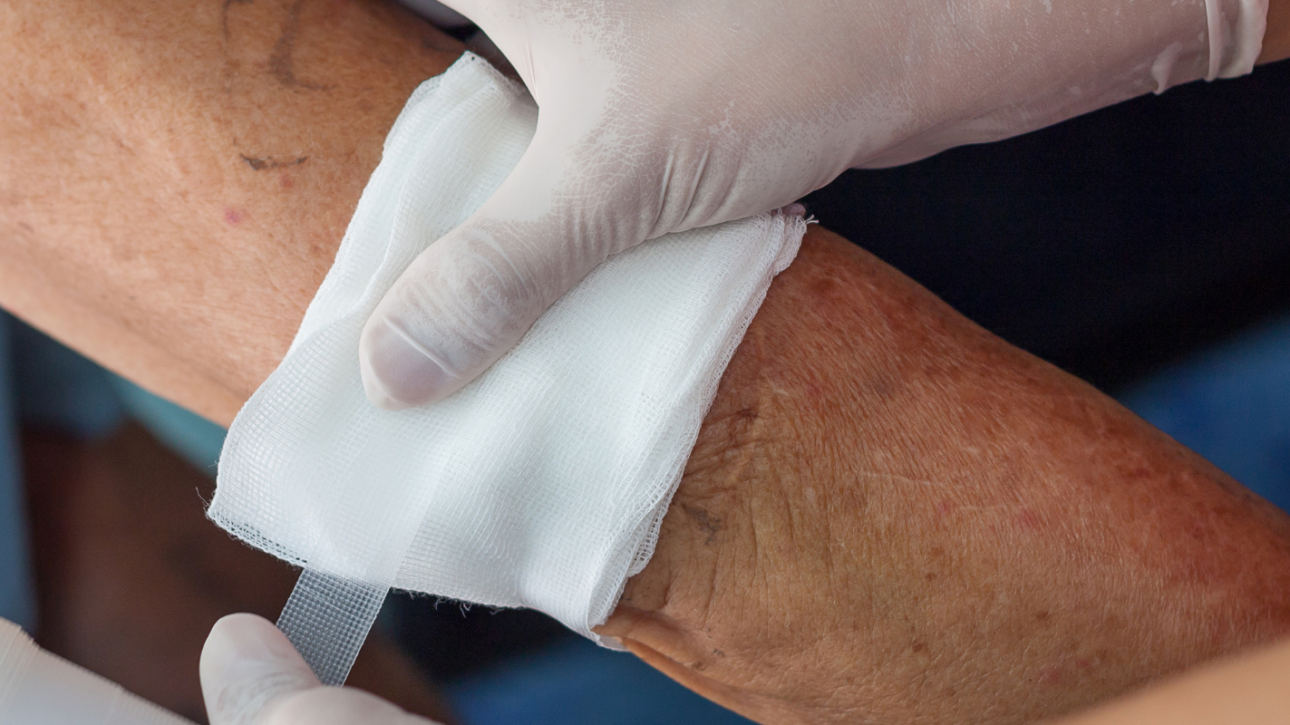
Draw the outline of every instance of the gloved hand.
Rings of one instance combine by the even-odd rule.
[[[543,311],[606,257],[653,237],[772,210],[826,184],[849,167],[894,165],[919,159],[952,146],[1004,138],[1175,83],[1249,72],[1262,36],[1267,0],[1152,0],[860,0],[844,3],[804,0],[446,0],[446,4],[479,24],[512,63],[539,106],[538,128],[529,149],[492,198],[467,221],[424,252],[389,292],[365,327],[360,352],[365,387],[371,400],[391,409],[435,401],[472,380],[514,345]]]
[[[359,690],[323,687],[283,634],[270,622],[251,614],[235,614],[220,619],[210,633],[201,656],[200,669],[202,688],[211,725],[434,725],[432,721],[410,714],[379,698]]]

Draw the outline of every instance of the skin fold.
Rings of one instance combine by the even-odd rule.
[[[1099,392],[989,334],[874,257],[817,226],[808,233],[798,260],[778,278],[723,379],[648,567],[628,583],[621,606],[601,629],[680,682],[761,722],[1020,722],[1067,713],[1197,663],[1290,634],[1290,519]],[[0,305],[146,387],[225,425],[280,360],[334,253],[391,124],[416,84],[444,70],[462,50],[455,42],[387,3],[338,0],[52,0],[42,3],[0,2],[0,105]]]

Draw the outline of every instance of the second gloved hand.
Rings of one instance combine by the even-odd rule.
[[[1004,138],[1175,83],[1249,72],[1263,34],[1265,0],[1152,0],[860,0],[844,3],[804,0],[447,0],[447,4],[479,24],[512,63],[540,107],[536,137],[512,174],[476,214],[421,255],[384,299],[365,327],[360,353],[364,383],[372,401],[394,409],[438,400],[471,381],[514,345],[546,308],[608,256],[667,233],[728,221],[781,207],[830,182],[849,167],[890,165],[916,160],[955,145]]]
[[[212,629],[202,653],[200,666],[202,689],[211,725],[435,725],[432,721],[410,714],[379,698],[359,690],[323,686],[283,634],[271,622],[250,614],[237,614],[222,618]]]

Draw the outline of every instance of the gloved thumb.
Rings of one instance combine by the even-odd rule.
[[[429,721],[407,713],[393,705],[361,691],[323,686],[280,630],[263,618],[248,613],[225,616],[215,624],[204,646],[200,662],[201,685],[211,725],[420,725],[435,725]]]
[[[360,338],[360,360],[367,397],[384,408],[397,409],[438,401],[469,383],[512,348],[547,308],[612,253],[642,241],[645,234],[636,214],[616,215],[605,213],[608,200],[631,201],[620,183],[597,182],[595,170],[602,162],[572,164],[567,145],[546,139],[541,122],[536,135],[514,170],[484,205],[464,223],[428,247],[402,274],[371,315]]]
[[[293,695],[321,686],[320,682],[283,634],[272,624],[260,617],[248,614],[233,614],[220,619],[213,628],[204,646],[200,661],[201,684],[210,722],[214,725],[264,725],[271,722],[272,712]]]

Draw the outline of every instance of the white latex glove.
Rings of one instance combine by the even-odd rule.
[[[367,395],[379,405],[396,408],[438,400],[472,380],[515,344],[542,312],[607,256],[666,233],[727,221],[784,206],[856,166],[885,166],[917,160],[952,146],[1005,138],[1179,82],[1246,73],[1259,53],[1267,0],[1179,0],[473,0],[444,0],[481,27],[512,63],[541,109],[536,134],[526,154],[490,200],[464,224],[426,250],[388,293],[365,327],[360,354]]]
[[[235,614],[223,618],[216,623],[205,644],[200,661],[201,684],[211,725],[435,725],[430,720],[410,714],[379,698],[358,690],[322,686],[283,634],[267,620],[250,614]]]

